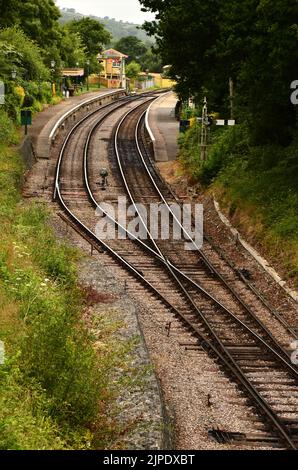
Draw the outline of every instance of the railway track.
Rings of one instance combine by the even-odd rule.
[[[115,129],[113,147],[110,152],[111,168],[118,195],[128,195],[133,204],[141,203],[146,206],[150,203],[162,201],[166,204],[176,201],[170,190],[159,177],[151,164],[144,129],[144,113],[153,97],[143,97],[140,105],[135,107],[133,103],[114,103],[83,119],[71,130],[65,140],[60,153],[56,172],[55,195],[70,219],[87,238],[98,244],[111,256],[124,266],[151,292],[160,299],[183,324],[197,341],[212,357],[220,360],[223,368],[244,392],[265,424],[258,440],[265,440],[272,436],[281,447],[296,449],[298,433],[298,403],[297,370],[291,363],[285,346],[290,338],[291,328],[277,317],[256,296],[257,312],[252,311],[251,302],[247,302],[247,291],[240,295],[230,266],[225,277],[222,273],[222,261],[218,255],[213,253],[211,243],[206,249],[190,252],[183,249],[184,242],[155,240],[151,236],[150,227],[143,221],[143,229],[147,232],[148,240],[143,242],[132,237],[124,240],[99,240],[91,228],[94,221],[94,207],[100,206],[100,194],[89,159],[90,148],[95,145],[94,140],[98,130],[110,115],[118,113],[119,122]],[[110,220],[116,222],[117,231],[125,232],[125,228],[110,216]],[[127,112],[119,111],[125,106],[132,107]],[[70,162],[66,155],[73,155]],[[171,224],[175,220],[171,213]],[[185,239],[191,240],[186,232]]]

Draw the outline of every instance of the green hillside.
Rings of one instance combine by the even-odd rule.
[[[138,28],[140,25],[135,24],[127,22],[118,21],[113,18],[106,17],[102,18],[90,15],[91,18],[99,20],[113,36],[113,41],[117,41],[124,37],[131,36],[135,36],[144,42],[148,42],[153,43],[152,38],[149,38],[146,33],[142,30]],[[59,21],[63,24],[74,19],[80,19],[85,16],[74,9],[69,9],[65,8],[61,10],[61,17]]]

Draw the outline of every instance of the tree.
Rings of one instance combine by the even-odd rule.
[[[0,9],[1,13],[0,20],[0,27],[5,28],[5,27],[9,27],[16,24],[18,20],[18,14],[20,10],[21,4],[21,0],[12,0],[8,2],[7,0],[0,0]]]
[[[53,41],[59,42],[60,38],[58,20],[60,16],[60,11],[53,0],[13,0],[8,2],[5,0],[0,0],[0,9],[1,13],[0,22],[0,27],[19,26],[27,36],[37,42],[44,50],[51,45]]]
[[[152,50],[151,46],[147,49],[146,53],[142,55],[142,56],[139,60],[139,62],[141,66],[144,71],[148,70],[153,73],[161,73],[162,71],[162,62],[160,56],[157,54],[152,52]]]
[[[148,34],[156,36],[157,51],[160,55],[164,64],[171,64],[171,78],[178,80],[178,88],[182,97],[187,98],[191,95],[200,93],[200,86],[206,83],[210,84],[214,75],[214,71],[216,48],[216,42],[218,35],[219,0],[193,0],[190,7],[188,0],[141,0],[141,4],[147,9],[157,14],[156,21],[146,22],[144,27]]]
[[[111,35],[100,22],[91,18],[87,17],[79,20],[74,20],[67,24],[69,30],[80,35],[83,44],[87,51],[87,55],[91,57],[91,56],[99,54],[103,50],[103,46],[109,43],[111,39]]]
[[[141,71],[141,66],[137,63],[134,61],[133,60],[126,68],[126,76],[130,79],[135,80],[138,76]]]
[[[157,49],[164,63],[172,65],[170,75],[178,81],[177,89],[182,98],[187,98],[191,95],[196,95],[201,102],[202,95],[207,95],[210,107],[227,115],[229,106],[228,91],[229,76],[233,78],[236,91],[235,101],[237,118],[248,123],[252,140],[256,143],[265,143],[274,140],[284,145],[290,143],[296,123],[296,112],[289,99],[290,83],[298,77],[298,50],[297,46],[298,30],[297,24],[298,12],[298,0],[288,0],[285,5],[284,0],[245,0],[241,2],[234,0],[221,1],[217,0],[193,0],[189,9],[189,0],[140,0],[144,10],[156,13],[156,21],[145,23],[144,29],[150,34],[157,36]]]
[[[70,67],[76,67],[77,62],[82,65],[86,63],[86,48],[84,47],[82,39],[79,33],[74,32],[70,29],[68,25],[63,27],[63,32],[61,44],[61,58],[65,66]]]
[[[298,77],[298,50],[297,46],[298,34],[297,20],[298,16],[298,4],[296,0],[289,0],[285,3],[281,0],[259,0],[255,6],[255,28],[250,28],[249,41],[245,46],[248,52],[245,61],[240,62],[239,71],[237,75],[240,111],[243,111],[250,125],[251,133],[254,142],[263,143],[275,141],[283,145],[290,144],[296,123],[296,116],[295,109],[289,101],[289,91],[290,83]],[[232,56],[234,60],[235,52],[234,47]],[[230,29],[233,21],[231,17],[230,22]]]
[[[0,54],[1,76],[5,78],[11,78],[11,72],[13,68],[17,69],[18,77],[28,80],[34,80],[47,79],[49,76],[49,72],[43,62],[40,48],[31,40],[25,35],[23,31],[15,27],[13,28],[7,28],[0,31]]]
[[[134,36],[128,36],[121,39],[117,42],[115,43],[114,48],[119,51],[129,56],[127,62],[128,64],[133,61],[140,61],[140,60],[147,52],[147,48],[146,46],[141,40]]]

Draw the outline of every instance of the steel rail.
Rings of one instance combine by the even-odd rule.
[[[130,191],[124,174],[118,150],[116,149],[118,164],[126,187],[130,198],[133,205],[138,214],[140,219],[152,242],[157,249],[153,249],[129,231],[114,218],[104,210],[96,200],[90,186],[88,172],[88,155],[90,143],[93,134],[100,124],[108,116],[103,116],[91,129],[85,142],[83,166],[85,184],[90,200],[96,209],[99,209],[101,213],[109,219],[111,223],[117,226],[122,232],[127,234],[129,238],[139,244],[143,249],[147,251],[166,267],[170,267],[178,276],[189,283],[203,294],[207,298],[233,318],[233,320],[246,330],[249,333],[254,336],[256,340],[262,343],[265,347],[270,349],[273,354],[285,365],[296,378],[298,378],[298,372],[285,358],[289,359],[287,353],[280,346],[262,323],[258,323],[270,338],[276,349],[275,349],[249,327],[241,320],[228,308],[213,295],[188,276],[180,269],[163,256],[160,251],[141,215]],[[135,111],[135,108],[127,113],[124,117]],[[121,119],[120,126],[123,121]],[[143,103],[138,106],[143,106]],[[281,354],[285,356],[284,358]]]
[[[235,268],[235,267],[224,252],[211,240],[211,238],[204,233],[203,235],[204,239],[208,242],[210,246],[228,265],[235,274],[252,292],[259,300],[263,305],[283,326],[293,337],[293,339],[298,339],[297,331],[289,324],[269,302],[258,290],[255,286],[251,284],[239,270]],[[170,193],[177,204],[181,206],[181,202],[180,202],[170,186],[162,177],[159,171],[154,162],[149,156],[151,165],[158,178],[167,188]],[[153,104],[153,102],[148,108],[146,112],[145,121],[145,127],[150,139],[154,145],[155,139],[152,130],[149,124],[149,116],[150,110]]]
[[[232,294],[234,297],[254,320],[264,330],[274,343],[277,342],[269,330],[259,319],[251,309],[230,284],[226,280],[214,265],[210,262],[206,256],[193,240],[173,211],[156,183],[144,158],[138,140],[138,135],[140,124],[146,112],[144,112],[142,116],[140,116],[135,132],[135,141],[139,155],[147,174],[158,194],[166,206],[171,215],[186,236],[194,245],[200,257],[211,272],[215,274],[218,278]],[[290,355],[282,348],[278,345],[279,348],[290,361]],[[276,317],[288,331],[290,330],[289,325],[283,323],[279,317]],[[192,283],[197,288],[198,284],[188,277],[188,281]],[[270,307],[263,302],[266,308],[275,316]],[[295,371],[298,377],[297,369],[293,368]]]
[[[275,425],[283,439],[287,442],[288,447],[295,449],[297,448],[289,435],[287,430],[272,410],[246,378],[241,370],[230,355],[228,351],[222,350],[224,346],[220,344],[220,340],[218,341],[219,349],[205,336],[175,307],[150,283],[146,280],[142,274],[109,246],[101,240],[84,224],[79,220],[66,204],[61,193],[60,188],[61,164],[65,151],[68,142],[77,129],[79,125],[88,118],[84,118],[72,129],[66,138],[61,149],[58,163],[56,171],[56,176],[55,185],[56,195],[63,208],[72,220],[93,240],[103,246],[106,251],[115,258],[123,265],[138,279],[158,296],[173,312],[177,316],[183,320],[196,335],[199,339],[201,344],[215,353],[223,362],[249,392],[250,396],[257,402],[259,406]],[[174,275],[179,283],[179,279]]]
[[[118,139],[119,131],[121,127],[130,114],[137,110],[129,110],[121,120],[117,127],[114,139],[114,143],[120,172],[122,176],[125,187],[133,205],[149,236],[157,250],[166,263],[166,266],[180,288],[207,328],[209,333],[216,341],[220,348],[228,358],[228,362],[232,364],[230,368],[233,372],[237,371],[237,378],[241,377],[241,382],[249,393],[254,396],[258,405],[266,414],[292,449],[296,449],[296,446],[290,436],[287,428],[280,420],[272,408],[263,398],[247,378],[233,357],[223,343],[205,316],[195,303],[191,296],[173,270],[167,259],[163,254],[153,238],[140,213],[133,197],[127,181],[124,172],[117,143]],[[167,206],[170,212],[172,212],[167,202],[162,194],[157,187],[145,162],[138,141],[138,131],[139,125],[144,113],[142,113],[137,123],[135,130],[135,141],[137,149],[141,157],[149,175],[161,198]],[[280,361],[297,377],[297,371],[289,364],[269,345],[257,335],[248,327],[245,328],[257,339],[261,340],[262,344]],[[193,242],[190,236],[181,225],[182,229],[189,240]],[[173,212],[172,215],[180,225],[180,222]],[[263,329],[262,323],[258,322]]]

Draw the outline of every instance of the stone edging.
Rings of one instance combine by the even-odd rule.
[[[225,215],[221,212],[219,203],[213,198],[214,206],[221,220],[230,230],[233,235],[241,244],[262,267],[274,280],[294,301],[298,302],[298,292],[293,290],[287,286],[286,281],[283,280],[275,270],[275,269],[270,266],[267,260],[262,257],[256,250],[243,239],[238,231],[233,227],[231,223]]]

